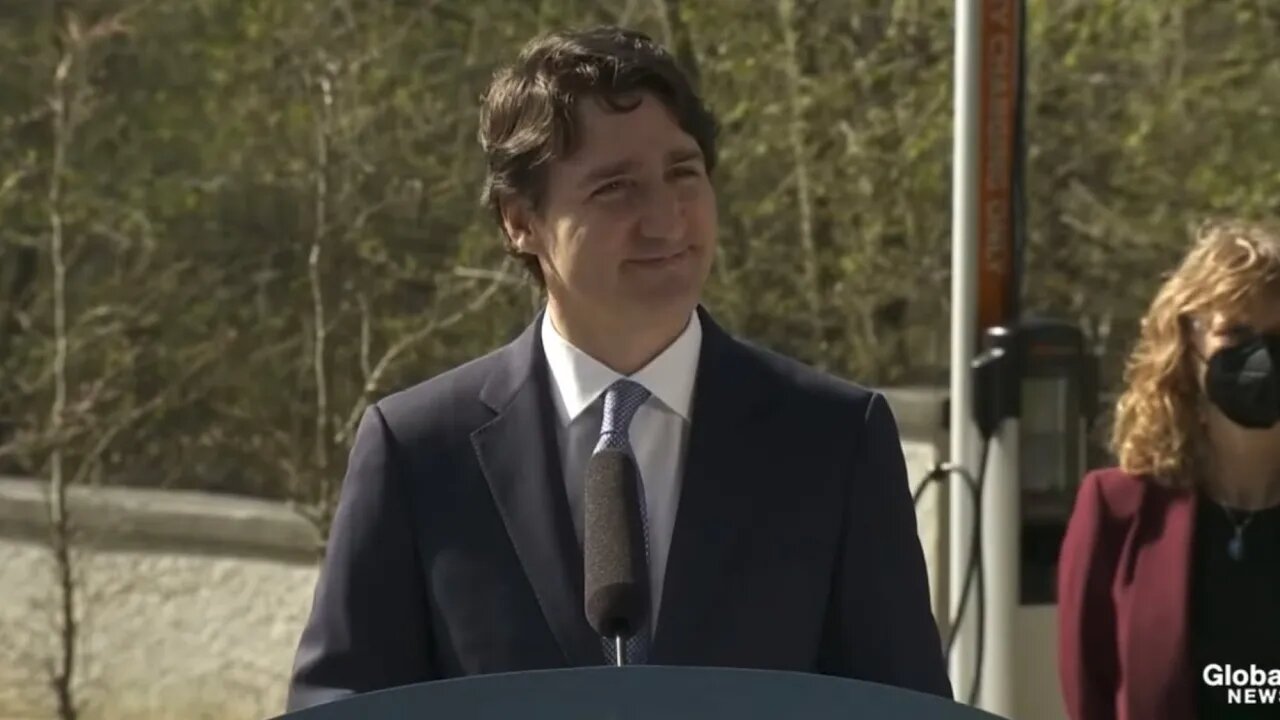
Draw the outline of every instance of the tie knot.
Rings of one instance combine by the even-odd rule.
[[[624,438],[628,435],[631,422],[636,411],[650,396],[649,391],[641,385],[631,380],[621,379],[612,384],[605,392],[601,434],[620,433]]]

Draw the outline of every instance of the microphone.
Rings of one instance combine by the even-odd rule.
[[[624,665],[624,642],[640,631],[647,619],[649,597],[647,564],[640,507],[638,470],[631,455],[621,450],[604,449],[591,456],[586,469],[584,488],[584,553],[585,613],[592,628],[603,637],[613,639],[617,648],[617,665]]]

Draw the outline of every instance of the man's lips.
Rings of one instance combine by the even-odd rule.
[[[681,259],[689,253],[691,248],[686,247],[674,253],[665,255],[641,258],[633,258],[628,262],[639,264],[658,264],[670,261]]]

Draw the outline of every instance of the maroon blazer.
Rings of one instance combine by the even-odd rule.
[[[1194,684],[1199,676],[1190,666],[1188,639],[1189,580],[1195,505],[1195,493],[1167,489],[1114,468],[1092,472],[1083,480],[1062,545],[1058,572],[1059,624],[1059,673],[1068,714],[1074,720],[1194,720]]]

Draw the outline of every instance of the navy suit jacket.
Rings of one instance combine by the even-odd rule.
[[[362,419],[350,458],[311,612],[301,638],[289,690],[289,710],[381,688],[466,675],[605,664],[601,643],[584,614],[582,553],[573,530],[560,467],[549,379],[536,321],[510,345],[372,405]],[[686,462],[662,600],[650,653],[651,664],[790,670],[856,678],[952,697],[939,636],[930,608],[926,573],[896,424],[884,397],[730,337],[699,307],[704,333],[696,379]]]

